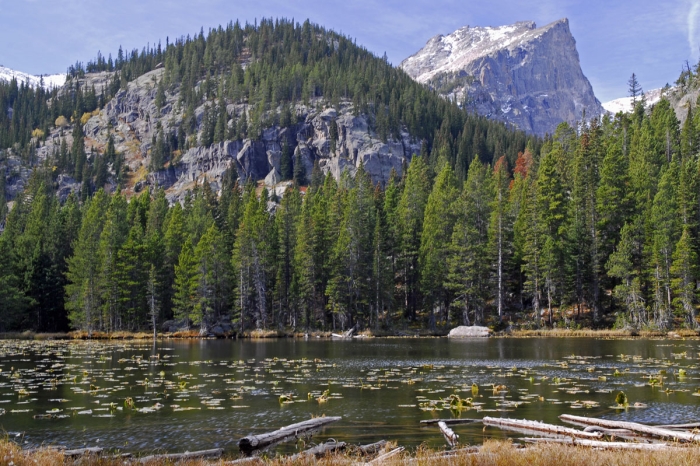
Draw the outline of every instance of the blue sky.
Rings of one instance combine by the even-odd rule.
[[[599,99],[603,101],[627,95],[627,79],[634,71],[644,89],[653,89],[674,82],[686,60],[693,66],[700,57],[700,0],[653,1],[649,0],[460,0],[405,1],[329,0],[306,2],[287,0],[109,0],[0,0],[0,64],[18,70],[34,74],[64,72],[69,64],[94,58],[98,50],[115,55],[120,44],[126,49],[141,48],[149,43],[190,34],[238,19],[243,23],[263,17],[293,17],[297,22],[307,19],[347,35],[379,56],[386,52],[391,62],[396,64],[422,47],[429,38],[440,33],[449,33],[462,26],[496,26],[522,20],[533,20],[540,26],[567,16],[577,45],[584,73],[590,80]]]

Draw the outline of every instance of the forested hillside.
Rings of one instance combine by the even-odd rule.
[[[700,210],[699,121],[692,116],[681,126],[666,99],[647,111],[638,104],[634,113],[572,126],[562,124],[553,136],[541,141],[464,112],[343,37],[309,24],[265,21],[256,26],[232,25],[154,48],[71,67],[76,80],[50,95],[28,88],[0,84],[0,105],[13,111],[0,117],[5,170],[20,153],[24,166],[34,169],[23,193],[15,197],[0,237],[0,330],[59,330],[68,327],[90,331],[141,330],[174,319],[206,332],[218,324],[232,322],[238,331],[256,328],[335,329],[353,327],[396,330],[410,326],[434,329],[462,323],[497,324],[504,318],[526,326],[586,324],[668,328],[681,325],[696,327]],[[148,156],[163,165],[175,163],[178,149],[260,136],[267,126],[295,124],[287,109],[295,102],[309,100],[329,108],[350,101],[356,112],[365,114],[385,138],[406,129],[422,146],[403,173],[392,176],[385,186],[374,182],[360,164],[355,177],[346,172],[337,179],[315,167],[311,173],[302,172],[296,160],[287,160],[286,177],[296,180],[281,198],[229,168],[216,192],[209,183],[197,184],[183,202],[170,205],[162,189],[151,188],[134,197],[106,190],[121,181],[123,156],[111,145],[86,152],[83,117],[103,105],[130,80],[162,63],[165,70],[157,92],[164,96],[177,94],[181,108],[194,109],[209,101],[210,113],[199,121],[190,110],[155,140]],[[61,124],[72,124],[72,143],[43,160],[35,160],[35,148]],[[74,85],[82,73],[101,70],[112,71],[109,85],[100,93]],[[58,175],[64,172],[81,176],[82,189],[61,203],[55,192]],[[251,106],[243,118],[230,114],[226,106],[238,102]]]

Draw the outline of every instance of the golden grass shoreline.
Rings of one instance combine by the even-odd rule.
[[[596,450],[584,447],[564,445],[536,445],[520,448],[508,441],[498,440],[487,440],[477,453],[473,453],[466,449],[451,456],[443,456],[446,452],[420,448],[414,452],[404,451],[379,463],[390,466],[407,464],[445,466],[456,466],[467,465],[472,466],[541,465],[545,466],[574,465],[588,466],[593,465],[629,466],[694,465],[700,464],[700,446],[681,446],[658,452],[619,450]],[[100,456],[87,456],[73,460],[64,458],[60,451],[47,448],[31,451],[24,451],[16,444],[8,440],[0,440],[0,464],[19,466],[51,466],[59,464],[72,464],[110,466],[138,463],[139,458],[110,458],[108,452]],[[346,466],[361,463],[364,459],[347,453],[340,453],[319,459],[304,457],[293,459],[287,457],[269,458],[248,462],[244,464],[278,466],[297,465]],[[178,465],[189,466],[222,465],[231,462],[233,458],[226,458],[218,460],[193,460],[177,461]],[[144,463],[153,466],[176,464],[171,460],[155,459]]]

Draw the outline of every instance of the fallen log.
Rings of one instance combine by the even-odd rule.
[[[448,425],[462,424],[473,423],[477,423],[481,422],[481,419],[430,419],[428,420],[421,420],[420,423],[427,425],[438,424],[439,422],[443,422]]]
[[[664,425],[660,425],[652,426],[658,428],[673,429],[671,430],[679,429],[686,430],[691,429],[700,428],[700,423],[689,423],[685,424],[680,424]]]
[[[298,460],[302,458],[309,458],[311,457],[320,458],[332,452],[345,449],[347,444],[344,442],[339,442],[332,440],[321,444],[317,445],[302,452],[291,456],[289,459],[290,461],[294,461]]]
[[[662,438],[670,438],[678,441],[693,442],[700,442],[700,435],[687,432],[676,431],[668,429],[650,426],[633,422],[619,421],[614,421],[596,418],[592,418],[563,414],[558,417],[564,421],[590,425],[594,425],[606,428],[621,429],[629,430],[635,432]]]
[[[381,441],[370,444],[364,445],[357,447],[358,452],[365,456],[373,455],[379,452],[385,446],[387,442],[384,440],[379,440]]]
[[[193,459],[209,459],[220,458],[224,451],[221,447],[216,449],[212,449],[190,452],[167,454],[159,454],[146,456],[139,459],[140,464],[155,460],[164,460],[177,461]]]
[[[103,449],[99,447],[86,447],[88,448],[77,449],[63,450],[63,455],[69,457],[74,457],[92,454],[98,455],[102,453]]]
[[[646,442],[650,441],[650,437],[641,435],[641,434],[630,431],[626,429],[611,429],[605,428],[598,426],[594,426],[582,424],[578,425],[586,427],[582,430],[585,432],[599,432],[610,437],[613,442],[616,438],[639,442]]]
[[[437,423],[445,439],[450,446],[454,448],[458,443],[458,435],[454,433],[454,431],[450,428],[442,421]]]
[[[516,430],[520,431],[524,429],[530,431],[541,432],[547,434],[585,439],[598,439],[602,438],[602,434],[598,432],[586,432],[561,426],[553,425],[535,421],[501,418],[484,417],[482,421],[485,426],[493,426],[508,430]]]
[[[612,442],[578,439],[563,439],[541,438],[521,438],[520,440],[531,443],[550,443],[565,444],[579,446],[586,446],[595,448],[612,449],[640,450],[655,451],[665,450],[669,448],[669,445],[665,443],[642,443],[620,442]]]
[[[398,447],[390,451],[379,456],[371,461],[367,463],[364,464],[368,465],[376,465],[381,464],[381,463],[389,458],[394,456],[404,451],[404,447]]]
[[[239,440],[238,445],[240,451],[248,455],[256,450],[263,449],[272,445],[296,438],[303,434],[320,428],[328,424],[338,421],[342,417],[320,417],[289,425],[281,428],[275,431],[257,435],[250,435]]]

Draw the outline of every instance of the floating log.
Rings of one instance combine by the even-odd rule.
[[[63,450],[63,455],[69,457],[74,457],[92,454],[98,455],[102,453],[103,449],[99,447],[86,447],[88,448],[77,449]]]
[[[450,428],[449,428],[445,422],[439,421],[438,425],[445,439],[450,446],[454,448],[458,443],[458,435],[454,433],[454,431]]]
[[[302,452],[289,457],[289,461],[295,461],[306,457],[307,458],[313,457],[320,458],[332,452],[345,449],[347,444],[344,442],[339,442],[332,440],[315,446]]]
[[[257,435],[250,435],[239,440],[238,445],[240,451],[248,455],[256,450],[263,449],[274,444],[297,438],[302,434],[322,427],[328,424],[338,421],[342,417],[320,417],[289,425],[281,428],[275,431]]]
[[[650,426],[633,422],[615,421],[564,414],[559,416],[563,421],[590,425],[594,425],[606,428],[620,429],[624,429],[657,437],[665,438],[669,438],[680,441],[693,442],[700,442],[700,435],[687,432],[676,431],[668,429]]]
[[[170,454],[161,454],[145,456],[139,459],[140,464],[155,460],[167,460],[176,461],[194,459],[202,459],[206,458],[209,459],[220,458],[224,451],[221,447],[217,449],[213,449],[190,452]]]
[[[585,432],[561,426],[553,425],[535,421],[502,418],[484,417],[482,421],[484,425],[498,427],[507,430],[526,430],[540,432],[562,436],[572,437],[586,439],[600,439],[603,435],[598,432]]]
[[[381,464],[381,463],[389,458],[394,456],[404,451],[404,447],[398,447],[388,452],[381,455],[369,462],[364,464],[371,465],[376,465]]]
[[[430,419],[428,420],[421,420],[420,423],[427,425],[438,424],[439,422],[443,422],[448,425],[464,424],[471,423],[477,423],[481,422],[481,419]]]
[[[636,450],[657,451],[669,449],[669,445],[665,443],[642,443],[620,442],[611,442],[580,439],[563,439],[541,438],[521,438],[522,441],[533,443],[550,443],[565,444],[579,446],[586,446],[595,448]]]

